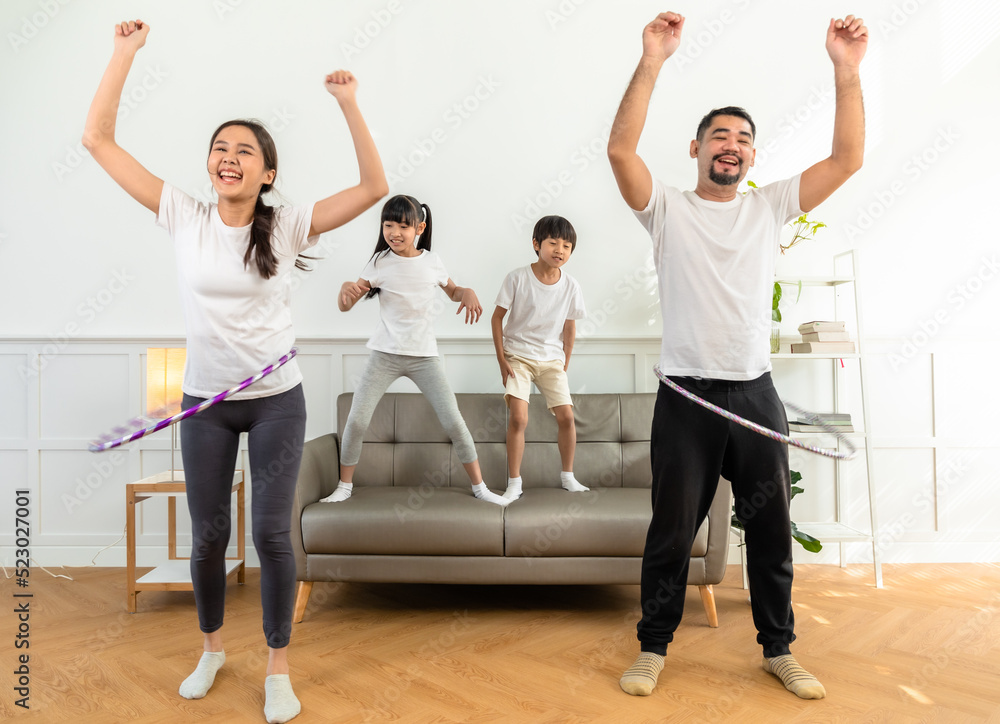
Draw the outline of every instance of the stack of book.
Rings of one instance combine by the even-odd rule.
[[[799,325],[798,330],[804,340],[800,343],[792,343],[791,348],[791,353],[837,353],[852,354],[856,352],[855,343],[851,341],[845,327],[845,323],[841,321],[813,321]]]
[[[826,432],[824,426],[835,429],[836,431],[846,433],[855,431],[852,422],[850,413],[815,413],[821,419],[810,422],[807,418],[800,417],[793,421],[789,421],[789,430],[792,432]]]

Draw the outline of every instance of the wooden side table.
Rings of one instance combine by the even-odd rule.
[[[189,559],[177,556],[176,533],[176,496],[186,494],[184,471],[173,471],[173,481],[169,470],[126,485],[127,592],[127,609],[129,613],[136,613],[136,595],[142,591],[193,591]],[[164,495],[168,498],[168,561],[136,579],[136,506],[149,498]],[[245,515],[244,474],[242,470],[235,470],[233,477],[232,491],[237,495],[236,514],[237,554],[235,558],[226,558],[226,579],[236,573],[239,585],[245,582]]]

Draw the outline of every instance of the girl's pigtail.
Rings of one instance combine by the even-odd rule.
[[[431,212],[428,205],[424,204],[419,204],[423,211],[423,220],[426,225],[424,231],[420,236],[417,246],[419,250],[431,251],[432,231],[432,219]]]

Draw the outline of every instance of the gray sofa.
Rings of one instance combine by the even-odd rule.
[[[346,392],[337,398],[338,431],[306,442],[292,516],[292,539],[296,557],[298,585],[294,621],[301,622],[314,581],[411,582],[481,584],[639,584],[641,559],[650,513],[649,437],[655,394],[583,394],[573,396],[578,441],[574,468],[579,481],[592,489],[587,493],[569,493],[560,488],[556,424],[539,394],[531,397],[522,474],[524,496],[505,508],[474,499],[468,479],[429,403],[421,394],[386,394],[378,405],[366,436],[351,499],[340,503],[318,503],[335,489],[339,478],[339,443],[353,396]],[[722,479],[710,511],[693,544],[688,584],[699,586],[710,626],[718,626],[712,587],[723,579],[728,555],[731,487]],[[474,439],[485,481],[496,492],[505,489],[507,409],[502,394],[457,394],[458,405]]]

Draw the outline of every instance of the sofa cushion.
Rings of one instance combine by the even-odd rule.
[[[307,554],[341,554],[503,556],[503,507],[475,500],[470,488],[437,487],[426,484],[418,487],[355,487],[352,497],[341,503],[314,503],[303,508],[301,525],[304,549]]]
[[[582,556],[641,557],[651,516],[650,493],[648,489],[630,488],[603,488],[581,493],[570,493],[564,490],[532,489],[505,509],[505,555],[509,557],[577,557]],[[692,556],[705,556],[708,544],[708,523],[706,519],[700,527],[692,549]]]

